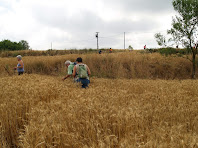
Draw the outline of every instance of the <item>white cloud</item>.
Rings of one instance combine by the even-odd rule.
[[[168,29],[169,29],[174,12],[171,6],[171,0],[147,0],[149,1],[138,0],[93,0],[53,0],[0,0],[0,17],[2,21],[0,23],[0,40],[4,39],[8,39],[16,41],[22,40],[27,40],[33,49],[43,50],[51,48],[51,42],[53,43],[53,47],[57,49],[82,48],[96,48],[96,43],[95,32],[99,31],[99,37],[104,37],[99,39],[99,46],[102,48],[106,47],[119,48],[123,48],[123,32],[131,32],[127,34],[126,46],[131,45],[137,49],[142,48],[143,44],[147,44],[151,47],[156,47],[157,45],[154,38],[154,33]]]

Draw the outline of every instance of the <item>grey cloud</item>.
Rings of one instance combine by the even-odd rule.
[[[126,11],[127,13],[130,12],[144,12],[155,13],[171,11],[173,10],[172,5],[172,0],[109,0],[104,2],[109,6],[107,7],[115,7],[119,10]]]
[[[68,15],[66,11],[62,9],[53,9],[51,8],[43,9],[39,8],[41,9],[35,9],[38,11],[35,11],[34,15],[35,19],[36,19],[45,26],[51,27],[58,28],[71,34],[72,34],[72,41],[67,38],[64,42],[65,46],[64,48],[73,47],[84,47],[97,48],[95,47],[96,45],[95,32],[98,31],[100,32],[99,37],[100,47],[102,48],[106,47],[110,47],[114,48],[114,45],[116,45],[121,41],[123,36],[123,32],[140,32],[149,31],[153,29],[153,28],[157,28],[158,26],[157,20],[150,20],[147,18],[141,19],[138,21],[132,21],[130,18],[126,19],[119,19],[114,21],[108,22],[105,21],[94,13],[87,10],[82,11],[78,13],[72,15]],[[119,35],[114,35],[116,34],[121,34]],[[104,37],[105,38],[100,38],[100,37]],[[53,39],[56,40],[58,39]]]
[[[59,28],[66,31],[83,31],[85,32],[94,30],[94,27],[100,26],[101,21],[102,22],[101,18],[100,18],[95,14],[86,10],[83,11],[76,14],[68,14],[68,12],[62,9],[58,9],[54,8],[53,9],[49,8],[41,9],[43,8],[37,8],[35,12],[34,10],[34,18],[39,22],[48,26]]]
[[[132,21],[129,16],[128,19],[119,19],[119,18],[115,21],[107,22],[105,21],[101,18],[94,12],[85,9],[80,11],[79,10],[75,13],[73,14],[69,14],[68,10],[63,8],[49,7],[35,5],[35,6],[32,7],[32,12],[34,16],[35,19],[39,22],[49,27],[52,27],[59,28],[64,31],[77,33],[78,32],[84,33],[97,31],[112,32],[135,31],[133,30],[140,31],[146,31],[151,29],[157,27],[158,23],[154,18],[155,16],[151,19],[146,18],[142,18],[138,21]],[[133,11],[139,10],[137,11],[154,11],[156,12],[170,9],[172,0],[109,0],[104,2],[106,4],[110,7],[110,6],[114,7],[115,6],[120,8],[124,14],[125,15],[127,15],[128,11],[137,15],[138,17],[138,13]],[[114,11],[119,11],[119,9],[114,9]]]
[[[121,20],[119,20],[110,22],[108,23],[103,21],[99,23],[95,26],[93,26],[88,25],[88,27],[90,26],[91,30],[84,31],[79,33],[80,32],[74,32],[76,33],[72,34],[74,39],[78,39],[77,41],[73,40],[73,45],[79,45],[87,47],[96,48],[96,43],[95,32],[97,31],[101,32],[99,34],[99,47],[102,48],[110,47],[115,48],[113,47],[118,47],[118,44],[122,43],[123,39],[123,35],[125,31],[127,35],[130,31],[130,33],[135,35],[137,31],[138,32],[145,32],[150,31],[154,28],[158,27],[157,23],[151,20],[150,21],[146,20],[140,20],[139,22],[135,22],[125,19]],[[123,48],[123,46],[121,45],[120,48]],[[81,40],[79,43],[78,40]],[[86,25],[86,24],[87,23],[83,24]],[[92,34],[92,36],[89,35]]]
[[[172,0],[105,0],[104,3],[104,9],[112,8],[113,11],[119,11],[122,17],[124,14],[125,16],[113,21],[106,21],[102,18],[95,12],[86,9],[78,10],[72,14],[67,11],[67,5],[64,10],[64,7],[58,8],[58,6],[49,6],[47,7],[43,5],[35,5],[30,7],[31,11],[36,22],[43,27],[54,28],[58,28],[58,29],[71,35],[71,39],[66,37],[64,41],[65,42],[65,48],[79,46],[80,43],[80,47],[88,47],[95,48],[96,41],[95,36],[95,32],[98,31],[100,32],[99,37],[113,36],[109,38],[100,38],[101,47],[108,47],[113,45],[122,44],[123,38],[123,32],[144,32],[151,31],[160,26],[158,20],[155,20],[155,16],[160,15],[169,11],[173,9],[171,4]],[[132,16],[132,14],[136,14],[138,21],[132,21],[134,20],[128,16]],[[139,13],[145,15],[143,16],[149,15],[153,15],[153,18],[149,17],[143,18]],[[60,39],[55,39],[59,42],[61,42],[61,36]],[[122,34],[118,36],[114,36],[116,34]],[[86,41],[78,42],[79,41],[84,40]],[[51,37],[50,40],[54,40]],[[87,39],[92,39],[88,41]]]
[[[128,19],[124,19],[111,22],[112,23],[107,23],[107,29],[112,31],[113,32],[132,32],[136,31],[137,32],[142,31],[140,32],[145,31],[147,31],[152,29],[156,27],[157,27],[157,23],[153,20],[150,20],[146,18],[144,20],[142,19],[138,21],[132,21]]]
[[[138,21],[133,21],[129,19],[119,19],[115,21],[107,22],[106,22],[101,18],[92,12],[87,11],[83,11],[79,14],[76,15],[76,14],[71,17],[68,17],[65,13],[64,15],[65,12],[60,10],[56,11],[51,10],[49,14],[49,12],[50,11],[46,10],[42,13],[38,11],[35,15],[36,19],[40,22],[48,26],[59,28],[65,31],[72,32],[85,32],[83,33],[90,32],[100,31],[109,32],[113,32],[134,31],[143,31],[151,29],[154,27],[157,27],[157,21],[153,20],[150,20],[147,18],[142,19]]]

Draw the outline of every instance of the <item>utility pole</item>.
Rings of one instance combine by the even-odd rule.
[[[52,49],[52,41],[51,43],[51,51]]]
[[[124,33],[124,51],[125,49],[125,31]]]
[[[96,32],[97,44],[97,49],[99,49],[98,42],[98,33],[100,32]]]

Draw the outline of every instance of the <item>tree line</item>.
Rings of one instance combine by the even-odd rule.
[[[24,50],[28,50],[30,48],[28,42],[24,40],[22,40],[18,42],[13,42],[7,39],[5,40],[0,41],[0,51],[9,51]]]

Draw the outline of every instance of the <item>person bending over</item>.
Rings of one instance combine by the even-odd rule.
[[[71,77],[73,73],[73,69],[76,64],[77,63],[72,62],[68,60],[65,62],[65,66],[67,67],[67,71],[68,71],[67,75],[62,79],[63,81],[69,77]]]

